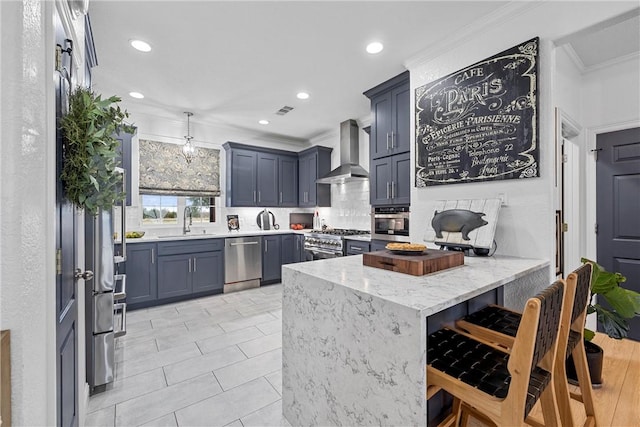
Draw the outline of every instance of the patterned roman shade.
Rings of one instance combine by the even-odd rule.
[[[220,195],[220,150],[197,147],[197,152],[191,164],[187,164],[182,154],[182,145],[139,139],[139,146],[140,178],[139,185],[140,193],[147,194],[156,194],[198,197],[214,197]]]

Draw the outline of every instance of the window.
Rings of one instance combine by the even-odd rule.
[[[182,224],[185,207],[191,214],[192,224],[203,224],[215,222],[215,198],[211,197],[184,197],[164,195],[141,194],[142,218],[143,225],[155,225],[168,224],[173,225]]]
[[[192,215],[192,224],[215,222],[215,198],[203,197],[186,197],[186,206],[189,207]]]
[[[146,195],[141,195],[141,200],[143,215],[143,224],[177,224],[178,202],[178,196],[152,195]]]

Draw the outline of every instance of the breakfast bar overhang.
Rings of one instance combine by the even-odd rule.
[[[465,257],[465,265],[422,276],[414,276],[363,266],[361,255],[283,266],[283,414],[292,425],[426,425],[428,418],[426,394],[426,338],[428,334],[489,303],[500,303],[517,310],[522,309],[527,298],[548,286],[551,280],[550,263],[546,260],[516,258],[496,255],[492,257]]]

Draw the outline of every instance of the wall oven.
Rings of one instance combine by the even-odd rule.
[[[372,239],[391,241],[409,242],[409,206],[393,206],[389,207],[374,207],[371,214],[372,222]]]

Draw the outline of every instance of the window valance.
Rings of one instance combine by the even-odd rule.
[[[197,153],[191,163],[187,164],[182,154],[182,145],[139,139],[139,148],[140,177],[139,185],[140,193],[188,196],[213,197],[220,195],[220,150],[197,147]]]

